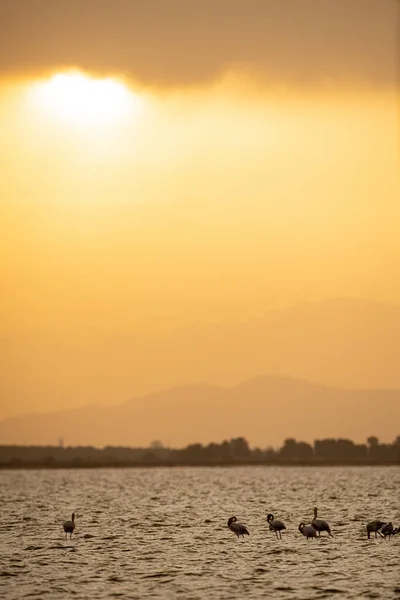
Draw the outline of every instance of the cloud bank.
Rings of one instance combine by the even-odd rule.
[[[7,75],[74,66],[93,71],[118,72],[147,85],[175,86],[194,85],[211,80],[232,69],[253,70],[268,81],[305,86],[328,80],[350,85],[369,84],[380,86],[394,86],[398,75],[398,28],[399,8],[395,0],[232,0],[116,0],[0,0],[0,74]]]

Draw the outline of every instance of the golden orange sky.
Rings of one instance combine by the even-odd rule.
[[[262,373],[285,374],[346,387],[400,387],[397,369],[400,292],[400,245],[399,92],[396,77],[394,3],[364,1],[364,26],[358,23],[359,0],[320,0],[317,12],[313,1],[283,3],[301,19],[295,29],[276,2],[255,2],[253,18],[245,2],[233,1],[226,27],[217,34],[206,20],[206,7],[185,10],[174,21],[180,54],[164,30],[141,3],[103,0],[81,3],[91,22],[72,11],[67,19],[62,2],[2,0],[0,10],[0,134],[0,273],[3,290],[0,302],[2,364],[0,418],[28,412],[56,410],[92,404],[115,405],[133,396],[176,384],[205,381],[230,385]],[[333,345],[324,364],[317,364],[318,340]],[[126,32],[129,21],[137,28],[137,56],[128,64],[134,44]],[[351,365],[355,320],[363,331],[357,347],[358,357]],[[335,327],[315,325],[315,314],[326,324],[341,318],[340,336]],[[209,7],[216,27],[221,21],[221,9]],[[233,348],[244,336],[246,353]],[[170,9],[180,10],[184,4],[169,0]],[[347,299],[330,308],[330,298]],[[49,32],[60,32],[56,47]],[[273,40],[259,25],[261,17]],[[159,67],[165,50],[164,70]]]

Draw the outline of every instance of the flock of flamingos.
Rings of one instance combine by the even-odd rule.
[[[318,510],[316,506],[314,509],[314,518],[308,526],[303,521],[299,524],[298,528],[302,535],[308,539],[320,536],[321,532],[325,531],[332,537],[331,529],[327,521],[318,518]],[[370,539],[371,533],[375,532],[375,539],[378,535],[384,538],[390,538],[400,532],[400,527],[394,527],[392,522],[385,522],[378,520],[370,521],[366,526],[367,536]],[[250,534],[246,527],[238,521],[236,516],[231,516],[228,521],[228,528],[239,537],[243,537]],[[282,521],[275,519],[273,514],[268,514],[267,519],[270,530],[275,532],[277,538],[282,538],[281,531],[286,529],[285,525]],[[72,517],[70,521],[65,521],[63,527],[66,539],[69,534],[71,540],[75,527],[75,513],[72,513]]]
[[[327,521],[318,518],[318,510],[316,506],[314,509],[314,518],[308,526],[302,521],[298,527],[300,533],[308,539],[320,536],[321,532],[326,531],[332,537],[331,529]],[[383,538],[390,537],[400,532],[400,527],[393,527],[392,522],[384,522],[379,520],[375,520],[368,523],[366,527],[368,540],[372,533],[375,532],[375,539],[378,535]],[[237,521],[237,518],[234,516],[229,518],[228,523],[229,529],[235,533],[238,537],[242,536],[249,535],[249,532],[245,526]],[[287,528],[282,521],[275,519],[273,514],[268,514],[267,519],[269,525],[269,529],[275,532],[277,538],[282,538],[281,531]]]

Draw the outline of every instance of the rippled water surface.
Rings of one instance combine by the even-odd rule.
[[[0,472],[1,521],[0,532],[0,596],[9,600],[33,597],[55,599],[71,597],[78,599],[127,598],[239,599],[246,598],[319,599],[332,597],[355,598],[400,598],[400,534],[390,540],[366,539],[365,522],[378,517],[400,526],[400,469],[396,468],[192,468],[7,471]],[[329,521],[334,537],[307,540],[296,530],[300,521],[310,522],[314,505],[319,507],[319,516]],[[266,516],[270,511],[288,526],[280,541],[267,529]],[[227,527],[227,519],[234,514],[249,528],[250,536],[239,540]],[[63,538],[62,522],[70,518],[73,510],[76,514],[76,530],[71,541]]]

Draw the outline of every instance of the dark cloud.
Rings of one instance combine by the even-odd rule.
[[[394,84],[398,73],[398,15],[400,8],[398,0],[0,0],[0,73],[14,73],[74,65],[90,70],[124,72],[149,84],[189,84],[211,79],[227,68],[239,66],[258,70],[272,81],[307,84],[330,78],[340,82],[355,82],[365,80],[377,85]]]

